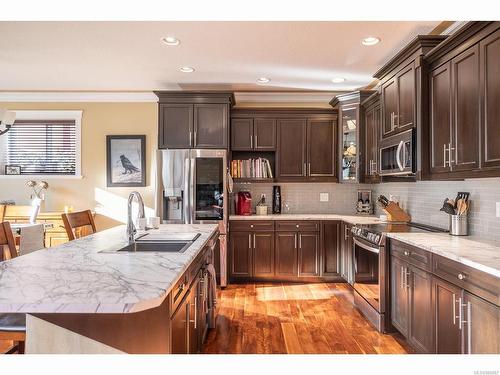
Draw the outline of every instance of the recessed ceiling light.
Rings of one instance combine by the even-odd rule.
[[[257,83],[260,84],[265,84],[270,82],[272,80],[266,77],[261,77],[257,79]]]
[[[180,40],[172,36],[168,36],[161,39],[163,43],[169,46],[176,46],[180,44]]]
[[[367,37],[362,40],[362,44],[366,46],[370,46],[378,44],[381,40],[380,38],[376,37]]]
[[[180,67],[179,70],[184,73],[191,73],[195,71],[196,70],[192,67],[188,66],[182,66],[184,67]]]
[[[331,80],[334,83],[341,83],[346,81],[346,79],[342,77],[336,77]]]

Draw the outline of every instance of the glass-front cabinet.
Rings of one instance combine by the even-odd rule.
[[[338,168],[339,182],[344,183],[352,183],[361,182],[364,173],[362,163],[364,155],[362,155],[364,144],[363,140],[364,134],[364,124],[361,120],[361,103],[376,91],[369,90],[362,90],[338,95],[329,103],[338,110],[339,125],[338,128]]]

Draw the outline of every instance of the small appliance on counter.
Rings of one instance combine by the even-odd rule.
[[[448,214],[450,218],[449,221],[449,234],[457,236],[468,236],[468,213],[470,205],[469,197],[471,193],[467,192],[458,192],[455,200],[446,198],[443,203],[443,205],[440,210]]]
[[[273,194],[272,209],[272,213],[275,214],[280,214],[281,212],[281,198],[282,200],[281,194],[281,190],[280,186],[276,185],[274,186],[273,187]]]
[[[241,215],[248,216],[252,214],[252,210],[251,206],[252,200],[251,193],[247,191],[241,191],[237,193],[236,210],[236,215]]]
[[[262,216],[267,215],[268,209],[266,202],[265,196],[263,193],[259,202],[256,207],[256,214]]]
[[[357,199],[356,210],[357,214],[363,214],[368,215],[373,213],[372,197],[372,193],[371,190],[358,190],[357,195]]]
[[[379,205],[386,214],[388,222],[401,222],[405,223],[411,221],[411,216],[406,213],[399,205],[399,202],[395,202],[390,200],[386,197],[384,195],[380,195],[377,200]]]

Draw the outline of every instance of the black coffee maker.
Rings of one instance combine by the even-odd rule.
[[[280,214],[281,212],[281,190],[280,186],[276,186],[278,185],[274,186],[273,187],[273,192],[272,209],[272,213],[275,214]]]

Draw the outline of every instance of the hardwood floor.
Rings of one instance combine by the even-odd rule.
[[[219,293],[216,329],[210,331],[203,349],[204,353],[259,354],[276,353],[339,354],[364,353],[404,354],[411,351],[400,334],[382,334],[376,331],[353,305],[353,293],[349,284],[335,283],[322,283],[320,284],[250,284],[230,285]]]

